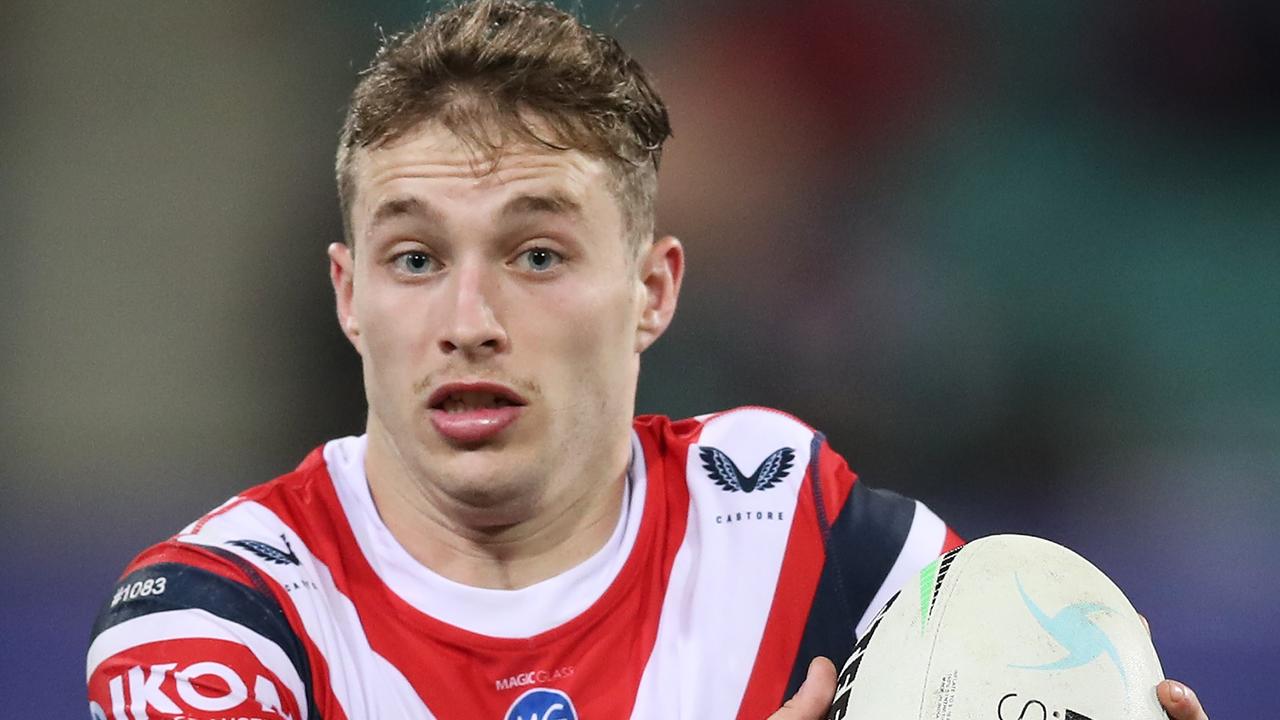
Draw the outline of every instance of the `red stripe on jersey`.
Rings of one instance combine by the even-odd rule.
[[[253,582],[243,570],[225,559],[199,546],[170,539],[146,549],[132,560],[121,575],[121,579],[146,566],[171,562],[203,569],[244,585],[253,586]]]
[[[287,523],[329,571],[338,589],[352,601],[372,649],[400,670],[431,711],[442,720],[501,717],[519,694],[534,685],[556,688],[570,695],[580,717],[617,718],[628,716],[656,638],[658,622],[674,559],[686,532],[689,499],[686,485],[665,479],[681,477],[688,444],[674,451],[661,449],[665,444],[677,445],[664,418],[647,423],[636,421],[647,465],[645,508],[635,545],[617,577],[600,598],[583,613],[560,626],[530,638],[498,638],[470,632],[425,615],[389,589],[361,553],[320,454],[313,453],[299,468],[307,490],[271,491],[280,485],[268,485],[249,495]]]
[[[945,538],[944,539],[943,546],[939,553],[941,555],[965,544],[964,539],[948,526]]]
[[[292,692],[277,676],[264,666],[248,648],[235,642],[205,638],[191,638],[144,643],[115,654],[98,665],[88,682],[88,697],[110,718],[150,718],[154,720],[203,717],[241,717],[265,720],[283,720],[301,717]]]
[[[819,464],[822,474],[822,493],[823,503],[828,523],[834,523],[842,510],[858,478],[841,455],[832,450],[828,443],[824,441],[820,446]]]
[[[756,658],[737,716],[741,719],[757,720],[766,717],[779,708],[779,698],[784,691],[804,629],[811,602],[819,581],[825,557],[814,504],[811,499],[811,481],[807,477],[800,489],[802,495],[794,513],[793,521],[777,586]]]
[[[807,472],[799,496],[774,598],[749,681],[737,717],[741,720],[755,720],[769,716],[779,708],[801,641],[814,596],[818,586],[826,557],[814,496],[811,475]],[[823,503],[829,523],[836,517],[858,479],[843,460],[824,442],[820,446],[818,463]]]

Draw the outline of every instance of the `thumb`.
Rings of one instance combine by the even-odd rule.
[[[782,708],[772,715],[769,720],[822,720],[826,717],[835,694],[836,682],[836,670],[831,661],[824,657],[817,657],[809,665],[806,678],[794,696],[784,704]]]

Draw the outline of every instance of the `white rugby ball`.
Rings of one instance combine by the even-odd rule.
[[[1167,720],[1154,691],[1164,675],[1146,629],[1127,598],[1103,573],[1074,552],[1044,539],[1015,535],[997,535],[976,540],[936,560],[890,600],[855,647],[838,678],[836,699],[827,718],[862,720]]]

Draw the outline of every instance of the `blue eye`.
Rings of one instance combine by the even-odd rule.
[[[521,259],[527,268],[536,272],[545,272],[555,267],[564,261],[563,256],[556,252],[548,249],[539,247],[530,249],[521,254]]]
[[[415,275],[425,274],[436,269],[437,261],[429,254],[419,251],[410,251],[396,256],[393,262],[398,268],[408,274]]]

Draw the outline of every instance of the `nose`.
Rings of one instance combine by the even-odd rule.
[[[477,357],[499,353],[507,349],[508,337],[494,310],[493,297],[497,291],[495,277],[477,264],[462,264],[455,267],[450,280],[451,306],[450,313],[439,342],[441,350],[447,355],[459,354],[470,357]]]

